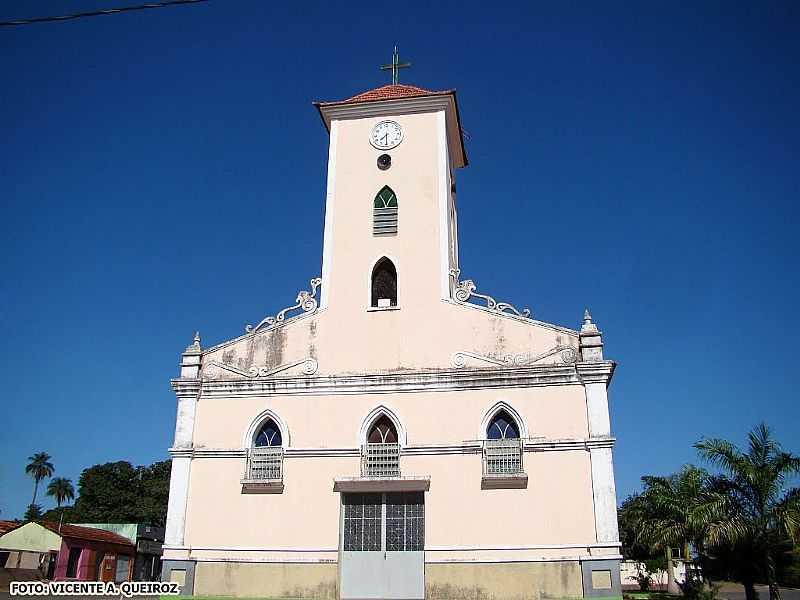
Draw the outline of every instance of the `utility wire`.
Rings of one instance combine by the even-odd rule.
[[[39,17],[9,21],[0,21],[0,27],[26,25],[44,22],[61,21],[72,20],[87,17],[92,17],[134,11],[167,7],[172,5],[191,4],[203,2],[207,2],[209,0],[166,0],[168,1],[150,3],[133,6],[100,10],[60,16]]]

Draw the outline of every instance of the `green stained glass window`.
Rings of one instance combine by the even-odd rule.
[[[374,200],[374,208],[397,208],[398,205],[396,196],[393,190],[388,186],[384,186],[377,194]]]

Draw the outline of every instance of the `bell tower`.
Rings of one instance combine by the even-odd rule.
[[[410,85],[390,84],[341,101],[315,103],[330,134],[323,253],[321,308],[352,315],[355,311],[425,309],[430,303],[451,297],[455,278],[450,273],[458,268],[457,227],[454,170],[467,165],[455,91],[431,91]]]

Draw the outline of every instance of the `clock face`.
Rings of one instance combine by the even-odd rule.
[[[372,129],[370,135],[370,142],[375,148],[383,150],[394,148],[402,142],[403,138],[402,128],[397,122],[389,120],[378,122]]]

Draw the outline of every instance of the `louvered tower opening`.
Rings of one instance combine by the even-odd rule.
[[[396,235],[398,230],[398,203],[397,198],[393,190],[388,186],[384,186],[378,193],[374,200],[373,235]]]

